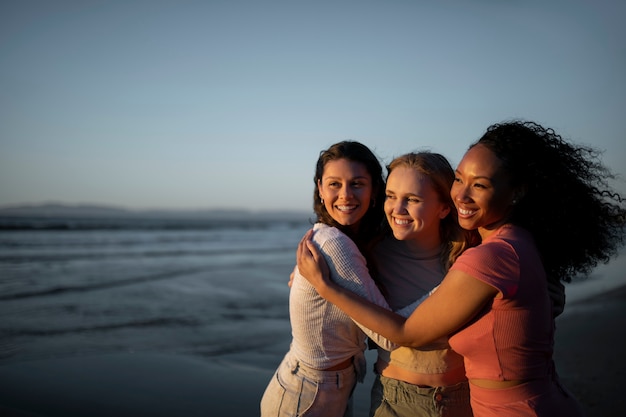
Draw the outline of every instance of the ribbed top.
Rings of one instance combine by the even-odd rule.
[[[290,349],[296,357],[307,366],[317,369],[324,369],[340,363],[353,356],[362,355],[365,348],[366,333],[342,311],[322,298],[296,268],[290,292],[289,306],[293,340]],[[318,245],[329,267],[332,279],[340,285],[379,305],[390,308],[369,274],[365,259],[351,239],[336,228],[319,223],[314,226],[313,241]],[[390,343],[373,332],[368,335],[382,343]]]
[[[438,248],[429,253],[415,247],[411,241],[400,241],[389,235],[374,248],[374,253],[377,263],[380,279],[385,287],[387,300],[393,309],[397,309],[415,300],[421,299],[440,283],[445,274],[440,258],[440,252]],[[417,348],[401,347],[391,352],[382,348],[378,347],[378,357],[382,360],[395,366],[414,373],[425,374],[440,374],[456,370],[463,365],[463,358],[457,353],[450,349],[447,338],[443,338],[428,345]]]
[[[477,247],[467,250],[453,265],[450,270],[460,270],[496,288],[501,293],[471,323],[450,338],[450,343],[453,349],[464,356],[467,377],[471,379],[514,380],[540,378],[550,374],[553,349],[554,327],[545,273],[537,250],[529,233],[519,227],[504,225]]]

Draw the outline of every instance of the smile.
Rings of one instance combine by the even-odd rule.
[[[459,216],[467,217],[471,216],[477,212],[476,210],[470,210],[459,208],[457,208]]]
[[[348,212],[354,210],[359,206],[357,205],[339,205],[335,207],[340,211],[344,212]]]

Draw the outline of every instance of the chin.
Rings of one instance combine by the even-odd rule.
[[[408,236],[407,233],[403,232],[399,232],[393,231],[393,233],[394,237],[398,240],[406,240]]]

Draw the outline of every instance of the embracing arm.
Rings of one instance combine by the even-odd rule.
[[[323,258],[315,246],[310,240],[310,235],[306,235],[298,247],[298,267],[300,272],[316,289],[321,296],[337,306],[356,321],[377,333],[402,346],[419,347],[453,333],[469,321],[491,300],[499,293],[497,289],[460,271],[453,271],[448,273],[436,291],[422,303],[408,319],[376,305],[335,284],[322,272]]]

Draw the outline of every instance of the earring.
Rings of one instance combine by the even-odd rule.
[[[322,204],[324,204],[324,200],[321,196],[320,194],[320,200]]]

